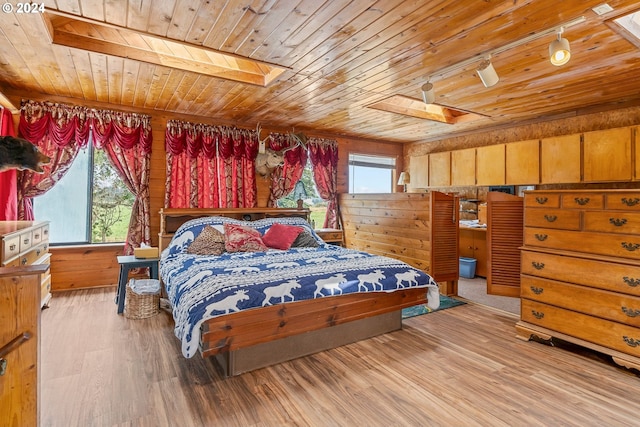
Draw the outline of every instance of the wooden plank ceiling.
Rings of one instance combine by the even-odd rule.
[[[157,110],[211,118],[245,127],[261,126],[400,142],[429,141],[501,127],[640,104],[640,50],[611,22],[615,18],[640,9],[640,1],[608,0],[613,10],[599,17],[591,8],[602,4],[603,0],[415,1],[387,0],[224,0],[208,1],[167,0],[46,0],[46,13],[0,13],[0,98],[19,106],[21,98],[35,94],[109,104],[111,108]],[[550,35],[492,55],[491,59],[501,81],[486,89],[476,74],[476,63],[439,75],[442,69],[582,16],[586,20],[565,30],[564,35],[571,43],[571,61],[560,68],[549,63],[548,45],[556,36]],[[473,115],[474,120],[433,121],[430,113],[409,117],[405,111],[423,106],[420,88],[430,76],[436,92],[436,104]],[[397,98],[416,107],[397,105],[389,112],[369,107],[388,104]]]

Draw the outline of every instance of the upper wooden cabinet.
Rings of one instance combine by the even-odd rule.
[[[475,147],[470,149],[458,150],[451,152],[451,186],[473,186],[476,182],[476,151]]]
[[[536,139],[506,144],[506,184],[513,185],[531,185],[540,183],[540,141]]]
[[[499,144],[482,147],[478,147],[476,150],[476,185],[480,186],[499,185],[505,185],[505,144]]]
[[[541,154],[540,157],[541,184],[560,183],[576,183],[581,181],[581,173],[580,169],[581,161],[581,149],[580,134],[573,134],[564,136],[542,139],[540,145]]]
[[[585,132],[583,138],[583,168],[584,172],[583,181],[588,182],[617,181],[627,181],[632,179],[632,156],[631,143],[632,127],[626,127],[624,128],[617,128],[599,131]]]
[[[451,185],[451,152],[442,152],[438,153],[431,153],[429,156],[429,187],[445,187]]]
[[[410,182],[409,186],[412,188],[425,188],[429,186],[429,154],[425,155],[415,156],[411,158],[409,172],[410,170]]]

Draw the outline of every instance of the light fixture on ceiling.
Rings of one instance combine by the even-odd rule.
[[[569,41],[565,38],[562,37],[563,29],[561,26],[557,33],[557,38],[549,45],[550,61],[554,66],[560,66],[566,64],[570,59],[570,48]]]
[[[433,104],[435,100],[435,94],[433,84],[428,81],[421,87],[422,92],[423,100],[425,104]]]
[[[397,185],[403,185],[404,187],[404,192],[407,192],[407,186],[410,182],[410,176],[409,172],[402,171],[404,172],[401,172],[398,180]]]
[[[452,73],[466,68],[480,62],[480,64],[476,70],[485,87],[489,87],[498,83],[499,78],[489,58],[504,52],[521,46],[531,42],[556,33],[558,39],[553,42],[550,47],[550,53],[553,53],[552,46],[559,45],[564,48],[564,62],[559,63],[551,62],[555,65],[561,65],[569,60],[570,56],[569,42],[560,36],[566,29],[585,22],[586,18],[581,16],[547,29],[532,33],[527,36],[490,50],[478,54],[459,62],[447,66],[443,68],[430,73],[430,79],[435,77],[436,80],[441,80]],[[429,92],[424,90],[427,85],[434,86],[428,81],[423,87],[423,101]]]
[[[476,70],[478,75],[482,82],[485,87],[489,87],[493,86],[499,82],[499,77],[494,67],[489,58],[485,58],[479,65]]]

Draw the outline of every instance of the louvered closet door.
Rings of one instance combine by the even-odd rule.
[[[432,241],[431,254],[431,269],[430,273],[435,280],[439,282],[452,281],[457,281],[459,269],[458,262],[458,253],[459,249],[458,244],[458,231],[459,197],[433,191],[431,193],[431,237]]]
[[[487,198],[487,241],[488,261],[487,294],[515,297],[520,297],[520,248],[523,244],[523,223],[524,207],[523,198],[499,192],[489,192]]]

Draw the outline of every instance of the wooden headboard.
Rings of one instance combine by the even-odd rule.
[[[167,247],[174,234],[181,225],[190,220],[197,218],[209,216],[222,216],[241,220],[250,221],[267,218],[280,217],[301,217],[308,221],[310,220],[310,209],[284,208],[221,208],[217,209],[195,208],[191,209],[185,208],[164,208],[159,211],[160,218],[159,249],[160,252]]]

